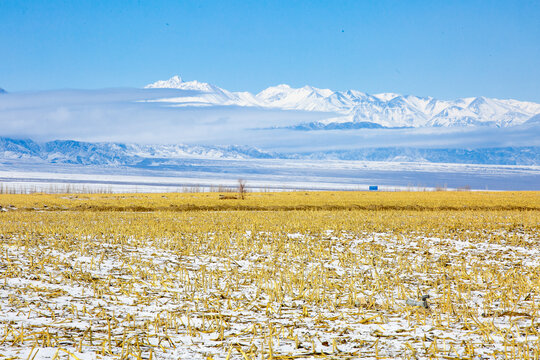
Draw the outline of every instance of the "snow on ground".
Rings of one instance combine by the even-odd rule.
[[[228,255],[220,257],[202,249],[191,256],[183,256],[149,242],[145,247],[131,246],[130,240],[116,244],[106,237],[81,240],[77,250],[64,251],[44,245],[37,247],[0,244],[2,279],[0,294],[0,354],[9,359],[53,359],[57,353],[63,359],[69,354],[76,359],[115,359],[125,357],[163,359],[246,359],[251,351],[265,356],[305,359],[319,356],[370,359],[403,357],[426,358],[432,357],[488,359],[516,355],[516,343],[538,349],[539,338],[533,312],[540,298],[534,288],[526,298],[491,303],[488,297],[493,275],[502,276],[513,270],[532,275],[540,262],[540,252],[525,234],[504,233],[500,236],[517,236],[526,240],[523,246],[471,241],[464,235],[461,240],[412,235],[406,237],[380,233],[369,233],[359,236],[328,230],[323,238],[315,239],[307,233],[292,233],[287,236],[290,242],[315,242],[328,248],[327,256],[318,258],[306,253],[285,256],[274,251],[272,240],[277,234],[246,232],[237,241],[253,240],[260,248],[250,253],[235,253],[232,243]],[[307,280],[303,288],[282,289],[279,277],[287,276],[289,270]],[[406,299],[417,299],[424,294],[430,294],[429,309],[407,306]],[[427,271],[433,260],[447,263],[448,271],[438,273]],[[475,267],[488,265],[497,270],[489,275],[472,271]],[[396,271],[393,265],[406,257],[408,271]],[[403,289],[386,282],[393,278],[401,280]],[[254,281],[254,273],[273,274]],[[347,287],[331,286],[337,281]]]
[[[481,190],[540,190],[540,166],[486,165],[431,163],[347,161],[331,160],[322,161],[265,159],[249,160],[220,160],[196,159],[183,161],[181,166],[174,165],[169,168],[143,169],[124,167],[98,167],[67,165],[50,165],[16,162],[0,164],[0,187],[6,192],[163,192],[204,191],[221,186],[236,187],[238,179],[245,179],[250,190],[367,190],[370,185],[378,185],[380,190],[390,191],[397,190],[432,190],[438,188],[466,188]]]

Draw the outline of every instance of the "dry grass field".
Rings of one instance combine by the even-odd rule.
[[[341,359],[432,359],[540,359],[540,192],[419,192],[415,193],[333,192],[247,193],[245,200],[222,198],[216,193],[176,194],[128,194],[0,195],[0,359],[307,359],[316,358]],[[424,306],[421,297],[429,294]]]

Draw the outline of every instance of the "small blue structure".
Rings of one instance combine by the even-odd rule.
[[[378,191],[378,186],[374,185],[370,186],[369,187],[369,191]]]

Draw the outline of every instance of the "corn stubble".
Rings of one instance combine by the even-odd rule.
[[[0,212],[0,282],[0,353],[4,359],[268,359],[349,358],[538,359],[540,355],[538,304],[540,300],[539,193],[298,193],[248,193],[244,199],[219,199],[218,194],[28,195],[2,195],[0,203],[6,211]],[[407,305],[419,300],[428,293],[429,307]]]

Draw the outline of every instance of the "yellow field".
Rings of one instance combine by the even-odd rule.
[[[0,235],[1,241],[0,354],[5,358],[35,359],[68,358],[220,359],[377,358],[539,358],[540,248],[540,192],[425,192],[415,193],[321,192],[294,192],[290,193],[249,193],[245,200],[221,199],[217,193],[178,194],[0,195]],[[424,295],[430,295],[428,308],[413,305]]]
[[[125,194],[35,194],[28,196],[5,194],[0,195],[0,205],[7,206],[12,205],[22,210],[41,210],[146,211],[226,210],[406,210],[540,210],[540,192],[438,192],[306,192],[250,193],[244,200],[236,199],[220,199],[219,194],[209,193]],[[236,196],[236,193],[225,193],[220,195]]]

